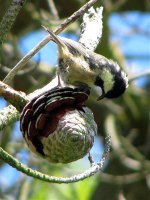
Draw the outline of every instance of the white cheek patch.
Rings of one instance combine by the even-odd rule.
[[[105,93],[106,93],[112,89],[114,85],[114,78],[113,74],[109,71],[108,70],[104,70],[101,77],[104,83],[104,89]]]

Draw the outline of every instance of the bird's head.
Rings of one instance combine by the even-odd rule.
[[[107,98],[111,99],[112,98],[116,98],[122,95],[125,91],[128,86],[128,79],[126,73],[120,69],[118,65],[116,64],[115,66],[117,67],[113,68],[106,68],[101,74],[101,75],[96,77],[95,85],[100,87],[102,91],[102,95],[97,99],[99,100],[103,98]]]

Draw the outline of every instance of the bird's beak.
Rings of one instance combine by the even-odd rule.
[[[105,92],[103,88],[103,87],[95,85],[92,89],[92,91],[95,93],[93,93],[95,97],[96,95],[97,101],[102,100],[105,96]],[[100,97],[99,95],[100,93]],[[97,97],[98,95],[98,99]]]
[[[102,95],[97,98],[97,102],[98,101],[102,100],[105,96],[105,92],[102,90]]]

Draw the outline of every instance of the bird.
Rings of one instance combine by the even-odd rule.
[[[77,86],[82,87],[97,88],[101,90],[101,94],[97,100],[100,100],[104,98],[113,99],[111,98],[116,98],[123,94],[128,86],[128,79],[127,75],[119,66],[116,62],[92,51],[86,48],[82,43],[66,38],[57,36],[54,32],[43,26],[44,29],[51,35],[52,39],[58,46],[58,68],[57,73],[61,80],[65,83],[69,85]]]

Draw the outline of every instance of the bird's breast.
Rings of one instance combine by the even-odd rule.
[[[90,86],[92,86],[94,82],[95,78],[96,75],[94,70],[91,70],[89,65],[85,60],[83,57],[75,57],[72,59],[73,58],[68,59],[68,58],[59,59],[59,67],[60,75],[64,81],[70,84],[74,84],[76,82],[82,82],[89,85]]]

